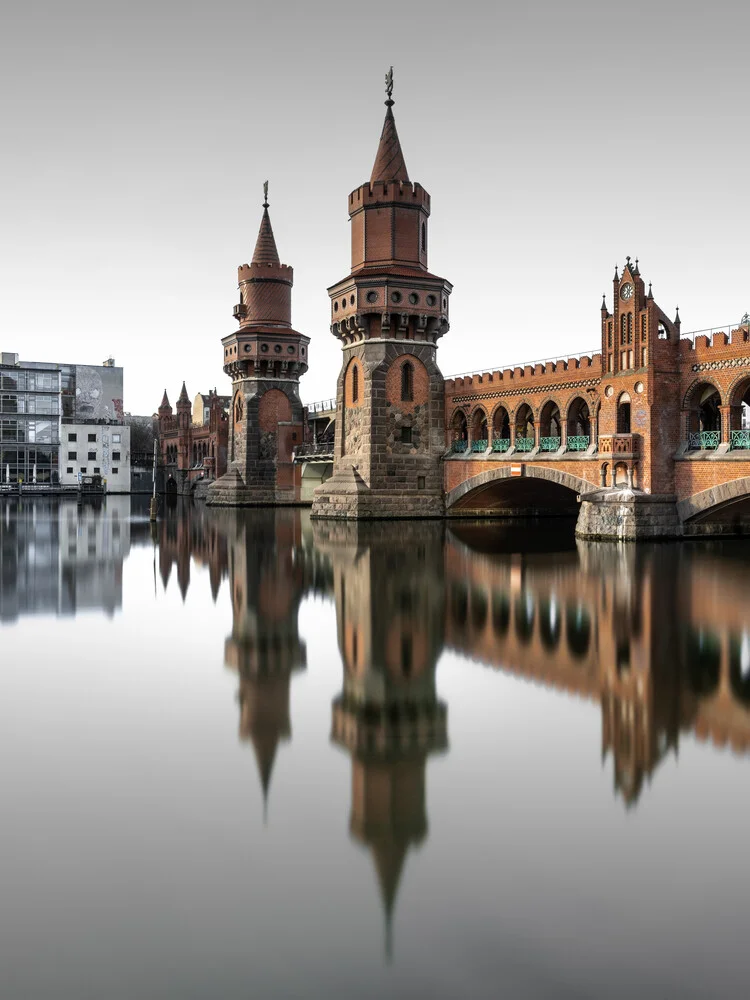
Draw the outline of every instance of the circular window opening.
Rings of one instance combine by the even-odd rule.
[[[265,353],[266,352],[268,351],[268,344],[265,344],[265,343],[261,345],[261,351]]]
[[[443,306],[443,310],[447,308],[447,299],[445,298],[444,297],[442,301]]]
[[[409,296],[409,302],[413,305],[414,305],[418,304],[419,300],[419,296],[415,293],[411,293]]]
[[[396,291],[391,294],[391,301],[394,303],[400,303],[402,299],[401,292]]]
[[[249,344],[245,344],[244,347],[244,351],[248,353],[251,351],[251,345]]]
[[[640,394],[644,392],[644,384],[640,381],[636,383],[634,387],[636,392]]]
[[[346,299],[344,298],[341,303],[342,308],[346,308]]]
[[[294,354],[294,347],[291,345],[290,344],[287,348],[287,352],[290,354]]]
[[[427,306],[434,307],[436,303],[436,297],[433,295],[428,295],[426,299]]]
[[[352,294],[350,297],[350,305],[352,305],[353,306],[355,302],[355,296]]]
[[[366,296],[367,302],[372,303],[376,302],[378,298],[378,293],[374,291],[369,291]]]
[[[303,346],[301,349],[301,353],[304,357],[305,353],[305,349]]]
[[[277,344],[274,346],[274,350],[276,353],[280,353],[282,349],[281,345]]]
[[[339,305],[337,301],[333,304],[334,313],[338,311]]]
[[[605,388],[605,394],[608,398],[612,397],[614,391],[613,387],[610,385]]]

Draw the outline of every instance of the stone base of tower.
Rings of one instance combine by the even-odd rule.
[[[214,507],[291,506],[300,504],[299,491],[296,481],[289,487],[282,487],[277,484],[271,485],[259,485],[246,482],[237,468],[231,468],[224,476],[212,483],[207,492],[206,505]]]
[[[618,489],[601,489],[581,496],[581,505],[576,527],[576,537],[583,539],[630,541],[679,538],[683,534],[677,511],[676,497],[671,495],[655,495],[638,492],[628,488]]]
[[[315,489],[311,515],[315,518],[331,518],[357,520],[435,518],[442,518],[445,513],[444,493],[440,491],[394,489],[390,490],[371,490],[356,470],[349,466],[339,469],[329,480]]]

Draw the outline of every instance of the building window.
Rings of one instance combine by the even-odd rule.
[[[68,454],[68,460],[71,461],[76,461],[77,459],[77,452],[75,451],[69,451]]]
[[[100,467],[94,467],[93,471],[95,475],[96,474],[100,474]]]
[[[112,440],[113,444],[117,444],[121,443],[121,435],[119,434],[113,434],[112,436]]]
[[[68,441],[71,442],[77,442],[77,433],[69,433],[68,436]]]
[[[89,451],[87,454],[88,460],[93,461],[95,461],[97,456],[95,451]]]
[[[86,474],[87,472],[87,467],[82,467],[81,466],[80,471],[82,474]]]
[[[632,343],[633,327],[633,318],[632,314],[628,314],[627,323],[627,340],[629,344]]]
[[[113,467],[112,470],[111,469],[113,475],[117,475],[119,472],[119,468],[115,467]]]
[[[401,428],[401,442],[407,444],[412,444],[412,428],[409,426],[405,426]]]
[[[359,395],[359,370],[357,365],[355,364],[352,371],[352,401],[357,403]]]
[[[73,467],[67,467],[66,469],[66,473],[68,474],[72,474],[75,472],[74,471]]]
[[[641,338],[644,342],[646,340],[647,324],[647,316],[644,314],[641,318]]]
[[[421,230],[421,246],[422,252],[426,252],[426,224],[422,221]]]
[[[121,455],[120,451],[113,451],[112,457],[113,459],[119,461],[121,456]]]
[[[626,316],[624,313],[621,317],[621,324],[620,322],[621,330],[620,334],[621,338],[621,343],[623,346],[626,342]]]
[[[623,393],[618,401],[617,416],[617,433],[628,434],[631,432],[631,402],[628,393]]]
[[[413,401],[413,380],[414,369],[412,364],[407,361],[402,365],[401,374],[401,401]]]
[[[96,442],[97,438],[96,433],[91,434],[90,432],[88,435],[88,442]]]

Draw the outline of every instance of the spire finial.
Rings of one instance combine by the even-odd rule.
[[[385,75],[385,86],[387,97],[386,106],[390,107],[395,103],[392,99],[393,85],[393,65]]]
[[[263,207],[266,209],[269,207],[268,196],[268,180],[265,180],[263,185],[264,197]]]

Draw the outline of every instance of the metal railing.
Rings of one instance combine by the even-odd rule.
[[[514,444],[515,450],[521,452],[531,452],[535,446],[535,437],[526,437],[516,436]]]
[[[572,435],[567,437],[567,450],[576,452],[589,450],[590,442],[590,436],[586,435]]]
[[[465,440],[453,440],[451,447],[451,451],[455,453],[462,453],[466,451],[469,443]]]
[[[336,398],[330,398],[312,403],[303,405],[309,414],[323,413],[326,412],[335,411],[336,407]]]
[[[471,452],[485,452],[488,447],[488,439],[478,439],[471,442]]]
[[[680,334],[680,339],[690,340],[693,344],[698,336],[707,336],[711,342],[714,335],[722,333],[729,335],[735,330],[744,328],[748,329],[748,323],[740,321],[730,324],[714,327],[696,330]]]
[[[715,450],[719,446],[722,434],[718,431],[712,431],[690,432],[688,436],[688,445],[690,449],[709,450]]]
[[[546,452],[553,452],[559,450],[561,443],[561,437],[540,437],[540,450]]]
[[[492,441],[492,451],[501,453],[509,450],[511,442],[509,438],[495,437]]]
[[[730,433],[730,449],[750,449],[750,429],[741,429],[737,430],[732,430]]]

